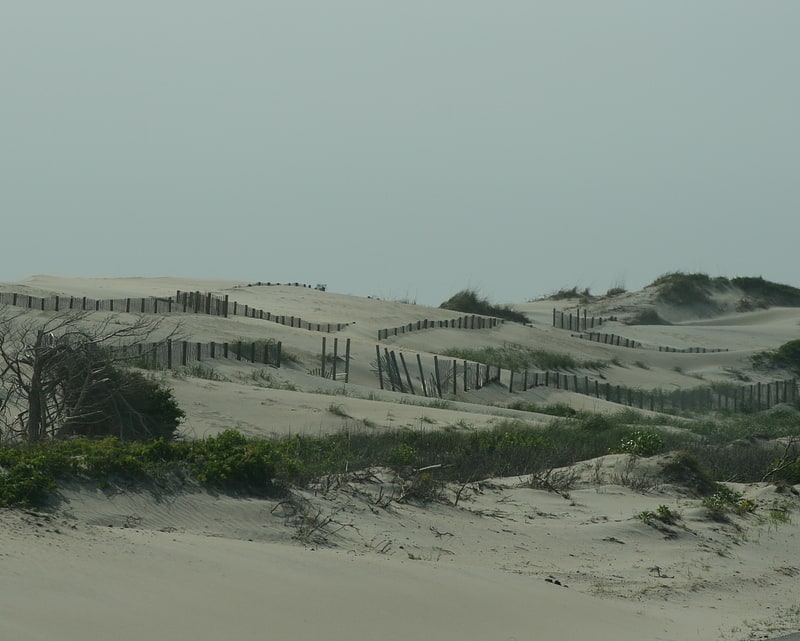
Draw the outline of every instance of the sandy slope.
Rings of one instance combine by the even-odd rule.
[[[759,511],[724,524],[712,521],[697,500],[658,480],[654,461],[632,464],[625,456],[608,456],[577,467],[578,485],[566,495],[529,488],[528,479],[501,479],[447,490],[450,504],[420,505],[401,501],[402,487],[389,471],[337,479],[279,501],[213,495],[196,488],[65,488],[47,513],[0,510],[0,640],[159,639],[431,639],[519,641],[532,638],[663,640],[767,638],[800,629],[798,496],[755,485],[736,488],[759,501]],[[547,417],[504,409],[494,404],[510,400],[502,387],[490,387],[445,404],[377,388],[369,360],[374,357],[377,330],[423,319],[452,318],[453,312],[290,287],[245,287],[246,283],[173,279],[69,279],[40,276],[1,289],[92,297],[170,295],[178,289],[223,292],[243,303],[316,321],[351,323],[338,337],[352,339],[353,367],[349,385],[307,375],[321,350],[320,334],[255,320],[181,316],[182,330],[194,340],[234,340],[239,337],[276,338],[299,357],[300,364],[270,371],[235,364],[217,365],[220,381],[165,376],[188,415],[183,432],[195,438],[233,427],[252,435],[327,432],[340,429],[490,427],[508,419],[542,423]],[[775,309],[662,327],[613,326],[608,329],[652,345],[724,347],[730,352],[702,355],[621,349],[580,340],[550,327],[551,301],[522,304],[533,326],[504,325],[487,331],[431,330],[391,338],[383,344],[408,353],[431,355],[445,348],[518,342],[591,359],[619,360],[602,374],[618,384],[671,387],[732,378],[731,370],[747,371],[749,354],[796,337],[800,311]],[[539,388],[513,397],[538,402],[565,402],[601,411],[619,407],[566,392]],[[664,504],[681,517],[674,526],[652,527],[636,516]],[[770,507],[787,508],[791,523],[770,519]],[[637,477],[645,494],[628,488]]]

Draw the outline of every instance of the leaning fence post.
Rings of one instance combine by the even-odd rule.
[[[434,369],[435,379],[438,395],[440,399],[442,397],[441,384],[439,370],[438,361],[438,357],[434,354]]]
[[[416,394],[404,357],[403,353],[399,351],[399,355],[405,374],[406,378],[411,394],[416,395]]]
[[[420,377],[421,382],[424,396],[427,397],[428,395],[427,388],[424,375],[420,354],[418,352],[416,356],[417,357],[418,369],[419,369]]]
[[[380,350],[380,346],[376,345],[377,364],[380,387],[381,391],[384,389],[382,373],[382,366]]]

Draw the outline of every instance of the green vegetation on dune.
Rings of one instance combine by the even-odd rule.
[[[710,294],[713,290],[719,290],[725,287],[728,283],[727,279],[721,278],[713,279],[706,274],[674,272],[663,275],[655,280],[650,286],[658,288],[658,299],[664,302],[680,306],[711,305],[712,301]]]
[[[775,350],[770,350],[757,353],[751,357],[754,367],[761,369],[785,369],[794,371],[800,375],[800,339],[785,343]]]
[[[474,290],[467,289],[459,292],[454,295],[449,299],[441,304],[439,308],[457,311],[470,314],[477,314],[495,317],[524,324],[528,322],[527,317],[522,313],[514,310],[507,306],[500,306],[491,304],[486,298],[480,298]]]
[[[737,277],[730,280],[731,285],[741,290],[754,301],[761,306],[773,305],[778,306],[800,306],[800,289],[788,285],[771,282],[759,277]]]
[[[599,360],[579,360],[568,354],[539,349],[530,348],[519,344],[508,343],[500,347],[462,348],[455,348],[444,350],[442,354],[449,357],[470,361],[514,371],[523,371],[527,369],[554,370],[601,369],[608,367],[608,362]]]
[[[712,277],[702,273],[673,272],[660,276],[648,286],[658,288],[658,299],[664,302],[680,306],[713,305],[712,293],[729,289],[739,289],[745,296],[739,303],[740,311],[773,305],[784,306],[800,306],[800,289],[787,285],[768,281],[760,277],[737,277],[730,279],[723,277]]]
[[[61,481],[76,480],[102,487],[125,481],[173,488],[189,481],[212,489],[241,495],[278,497],[292,487],[306,486],[326,476],[378,467],[416,470],[425,469],[430,481],[466,483],[499,476],[547,475],[554,469],[613,452],[644,456],[671,451],[680,453],[669,471],[674,479],[698,490],[709,487],[708,479],[800,483],[800,442],[769,440],[800,433],[797,411],[746,416],[720,415],[699,420],[646,418],[630,410],[611,415],[577,412],[570,418],[556,419],[541,429],[510,420],[491,430],[425,430],[345,431],[325,436],[290,436],[274,439],[252,439],[231,430],[209,439],[180,442],[158,441],[148,443],[124,442],[113,438],[93,440],[83,438],[0,447],[0,506],[43,506]],[[671,429],[664,429],[665,421],[673,423]]]

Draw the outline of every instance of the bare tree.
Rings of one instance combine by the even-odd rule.
[[[131,347],[151,343],[158,333],[163,341],[175,336],[177,328],[164,335],[160,317],[139,317],[129,323],[123,323],[118,316],[108,315],[98,318],[88,313],[64,313],[45,318],[0,310],[0,421],[3,431],[33,442],[46,438],[81,433],[103,432],[113,426],[123,429],[125,416],[129,425],[133,419],[146,431],[147,421],[136,405],[136,395],[130,392],[136,388],[139,397],[147,384],[143,377],[123,372],[120,368],[130,358]],[[158,387],[150,384],[151,391]]]

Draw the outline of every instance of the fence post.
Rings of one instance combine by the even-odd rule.
[[[418,352],[416,356],[417,358],[418,367],[424,396],[427,397],[428,395],[426,383],[420,355]]]
[[[172,340],[168,338],[167,343],[167,369],[172,370],[173,368],[173,347]]]
[[[405,374],[406,378],[411,394],[416,395],[415,389],[414,389],[412,381],[402,352],[400,352],[399,355]]]
[[[321,367],[321,376],[325,379],[326,367],[326,337],[322,336],[322,344]]]
[[[337,373],[338,344],[338,338],[334,338],[333,345],[333,351],[332,374],[332,378],[335,382]]]
[[[441,385],[439,370],[438,361],[438,357],[434,354],[434,372],[436,385],[439,398],[443,397],[442,396]]]
[[[345,362],[345,383],[349,383],[349,377],[350,355],[350,349],[351,339],[347,337],[346,341]]]
[[[509,393],[513,393],[514,372],[513,370],[514,369],[510,370],[509,387]]]
[[[187,341],[181,341],[181,365],[185,367],[187,365],[188,353],[188,345]]]
[[[453,391],[454,397],[457,393],[457,362],[454,358],[453,363]]]
[[[381,391],[384,389],[382,373],[382,366],[380,350],[380,346],[376,345],[377,364],[380,387]]]

